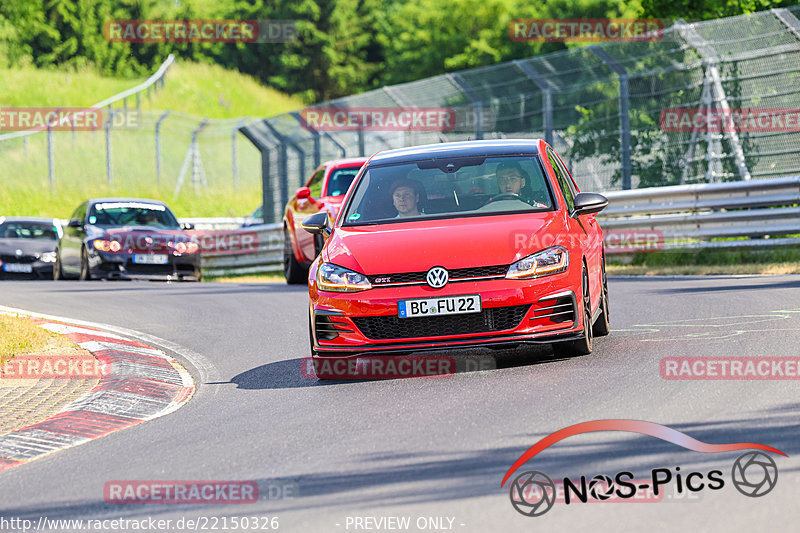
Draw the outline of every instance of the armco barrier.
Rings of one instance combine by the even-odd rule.
[[[800,176],[762,180],[752,180],[712,184],[660,187],[606,193],[610,205],[597,217],[606,234],[657,234],[660,238],[658,249],[729,247],[755,247],[769,245],[800,244],[800,238],[790,236],[800,234]]]
[[[231,230],[213,230],[209,231],[197,230],[192,231],[200,245],[201,261],[201,268],[204,276],[215,276],[262,273],[282,271],[283,236],[281,224],[266,224]]]

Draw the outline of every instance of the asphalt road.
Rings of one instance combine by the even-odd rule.
[[[126,327],[179,344],[190,353],[197,366],[178,355],[199,385],[197,396],[178,412],[0,474],[0,518],[100,519],[152,517],[158,519],[216,517],[219,531],[224,517],[253,516],[279,517],[279,531],[300,532],[359,531],[355,517],[411,517],[410,532],[429,517],[446,517],[441,525],[462,532],[557,530],[651,530],[730,531],[794,530],[800,516],[795,500],[800,490],[800,430],[797,380],[715,381],[664,380],[659,373],[659,361],[665,356],[800,356],[800,276],[688,279],[610,279],[612,334],[596,341],[593,355],[557,361],[547,347],[495,353],[498,369],[460,373],[451,378],[323,383],[301,377],[299,359],[308,355],[305,290],[278,284],[165,284],[145,282],[0,282],[0,305]],[[731,485],[731,465],[741,452],[698,453],[652,437],[607,431],[576,436],[548,448],[522,469],[542,470],[555,479],[630,471],[638,478],[650,477],[651,469],[680,467],[682,472],[722,470],[726,484],[721,490],[703,490],[690,499],[672,491],[661,503],[559,503],[542,517],[529,518],[515,512],[500,481],[511,464],[531,445],[550,433],[575,423],[610,418],[645,420],[664,424],[708,443],[755,442],[777,447],[790,457],[775,456],[780,478],[774,490],[762,498],[746,498]],[[117,505],[104,502],[103,485],[111,480],[252,480],[298,486],[297,497],[239,505]]]

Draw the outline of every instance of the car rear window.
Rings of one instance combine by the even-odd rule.
[[[341,196],[345,194],[349,188],[361,167],[346,168],[341,168],[331,171],[327,186],[326,193],[327,196]]]
[[[372,167],[367,169],[356,186],[343,218],[343,226],[401,222],[432,218],[440,219],[553,210],[555,204],[541,164],[537,156],[518,156],[488,157],[481,156],[431,160]]]

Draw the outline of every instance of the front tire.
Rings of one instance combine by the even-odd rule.
[[[56,256],[56,260],[53,269],[53,277],[54,281],[58,281],[66,279],[64,275],[63,268],[61,260],[60,252],[57,252]]]
[[[81,263],[79,279],[81,281],[88,281],[92,279],[91,271],[90,271],[88,259],[88,253],[85,247],[82,247],[81,252]]]
[[[588,355],[592,352],[593,344],[593,331],[591,316],[591,310],[588,273],[584,265],[582,280],[582,299],[583,321],[583,328],[582,337],[576,340],[558,343],[553,345],[553,350],[556,355],[561,356],[569,357],[573,356]]]
[[[295,257],[289,232],[284,229],[284,239],[283,262],[284,274],[287,284],[300,284],[306,282],[308,273]]]

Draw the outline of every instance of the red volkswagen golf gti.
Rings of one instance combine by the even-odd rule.
[[[309,327],[313,357],[339,359],[365,354],[379,355],[473,347],[509,347],[521,344],[552,344],[557,354],[578,355],[591,353],[593,336],[609,334],[609,308],[602,231],[594,216],[608,204],[606,198],[596,193],[581,193],[558,155],[542,140],[489,140],[420,146],[377,153],[362,167],[334,222],[323,212],[306,218],[302,227],[326,238],[325,246],[309,270]]]

